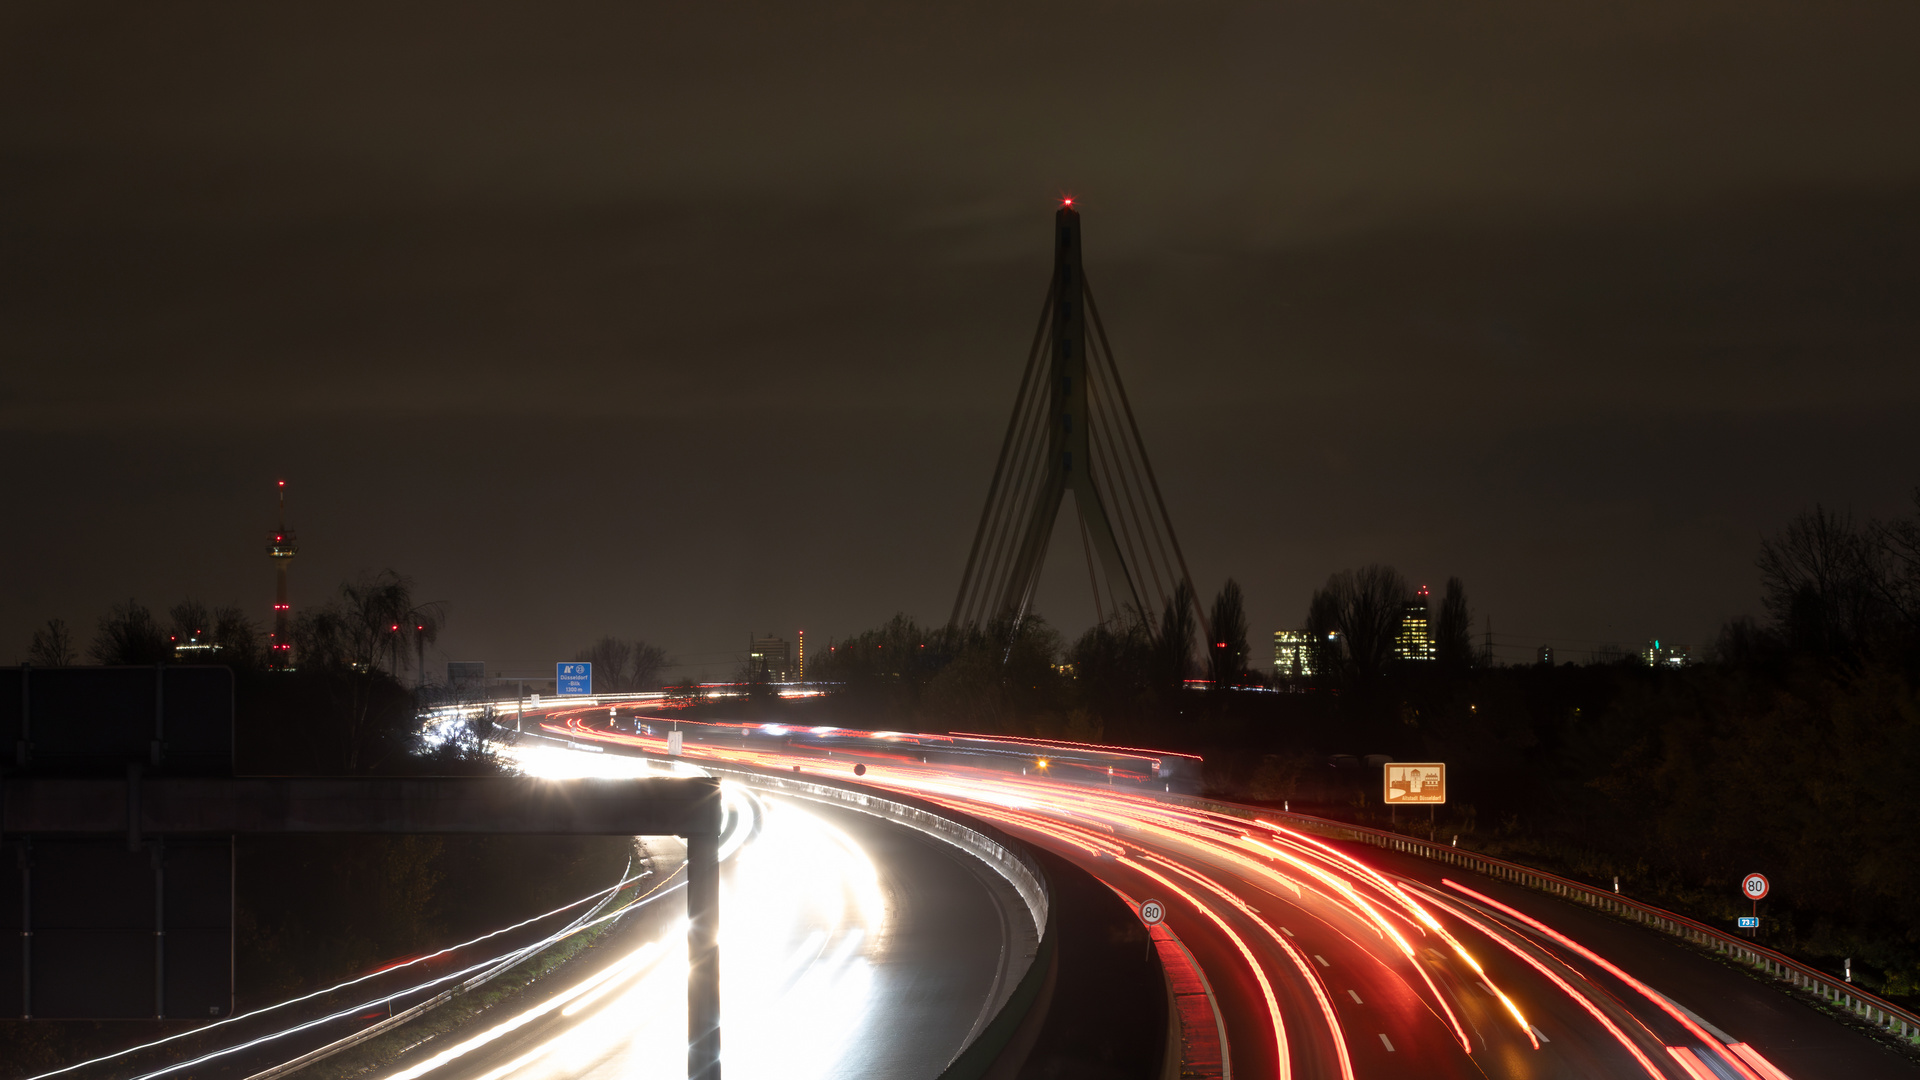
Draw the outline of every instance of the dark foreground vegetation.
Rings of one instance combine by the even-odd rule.
[[[1464,589],[1452,582],[1435,623],[1435,659],[1414,663],[1392,660],[1389,632],[1407,587],[1388,567],[1336,574],[1314,598],[1306,622],[1323,646],[1316,676],[1263,689],[1233,659],[1248,655],[1231,586],[1209,610],[1213,642],[1196,652],[1193,621],[1170,609],[1151,621],[1132,616],[1089,631],[1069,646],[1040,619],[961,632],[922,627],[905,617],[838,643],[811,674],[836,686],[829,722],[908,730],[978,730],[1147,745],[1206,754],[1210,786],[1220,794],[1424,834],[1610,885],[1725,927],[1750,910],[1738,887],[1745,873],[1763,871],[1773,884],[1759,940],[1837,971],[1849,957],[1856,982],[1895,998],[1920,999],[1920,606],[1920,493],[1912,517],[1863,524],[1816,508],[1764,543],[1757,566],[1767,621],[1735,620],[1697,664],[1653,667],[1635,655],[1596,664],[1490,666],[1471,653]],[[1380,759],[1448,762],[1452,802],[1433,816],[1391,818],[1380,802]]]
[[[627,863],[631,841],[615,837],[332,837],[244,838],[237,845],[236,924],[238,1006],[242,1012],[317,989],[559,906],[614,883]],[[210,609],[191,600],[171,607],[163,619],[131,600],[103,616],[88,650],[89,659],[110,665],[170,662],[182,640],[220,645],[208,658],[233,668],[236,687],[236,771],[243,775],[473,775],[500,771],[474,725],[459,725],[424,739],[416,721],[418,693],[404,684],[408,668],[419,666],[420,637],[439,625],[440,612],[414,602],[407,580],[391,572],[342,585],[334,601],[305,614],[294,629],[295,671],[268,671],[265,635],[236,608]],[[140,1022],[0,1024],[0,1058],[23,1076],[191,1026]],[[32,659],[50,667],[76,662],[75,647],[64,624],[55,621],[35,635]]]

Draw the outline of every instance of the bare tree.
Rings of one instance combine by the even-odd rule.
[[[98,662],[105,665],[142,665],[170,661],[174,657],[166,634],[146,607],[131,599],[124,604],[114,606],[101,620],[88,653]]]
[[[350,772],[377,765],[375,751],[385,734],[374,721],[373,707],[383,659],[389,672],[396,679],[417,608],[412,599],[412,581],[390,570],[341,584],[336,601],[303,614],[296,623],[293,634],[302,665],[318,668],[338,679],[346,692],[340,704],[346,744],[346,767]]]
[[[1411,593],[1399,571],[1383,564],[1371,564],[1356,570],[1343,571],[1330,576],[1325,587],[1315,592],[1308,610],[1308,629],[1321,641],[1329,641],[1329,635],[1337,635],[1348,672],[1365,681],[1382,674],[1401,622],[1404,606]]]
[[[664,647],[637,640],[633,644],[633,653],[629,676],[631,687],[636,691],[652,691],[660,688],[662,672],[672,663],[672,659]]]
[[[1762,577],[1763,603],[1786,642],[1798,650],[1829,656],[1853,653],[1865,642],[1882,612],[1886,588],[1882,555],[1869,529],[1857,528],[1851,517],[1816,507],[1800,514],[1779,535],[1763,540],[1758,566]]]
[[[1304,629],[1308,637],[1312,668],[1322,678],[1335,676],[1346,668],[1346,654],[1340,634],[1341,616],[1339,599],[1325,588],[1314,592],[1310,600]]]
[[[1197,606],[1191,585],[1183,579],[1177,584],[1162,614],[1156,648],[1157,656],[1158,680],[1163,686],[1175,691],[1181,690],[1192,671],[1192,652],[1197,623],[1193,613]]]
[[[410,632],[416,655],[416,691],[426,686],[426,669],[424,653],[427,646],[436,642],[445,620],[444,606],[436,603],[418,607],[409,612],[408,624],[412,627]]]
[[[1471,633],[1472,617],[1465,594],[1463,582],[1457,577],[1449,577],[1437,617],[1435,631],[1436,659],[1443,667],[1454,670],[1464,669],[1472,664],[1473,650]]]
[[[672,662],[665,648],[641,640],[627,641],[607,635],[575,654],[575,660],[593,663],[595,689],[600,692],[626,693],[649,691],[660,688],[661,672]]]
[[[45,627],[34,631],[28,653],[30,664],[41,667],[72,667],[77,660],[71,634],[63,619],[54,618],[48,620]]]
[[[263,639],[260,626],[237,605],[225,605],[213,611],[212,643],[218,647],[217,657],[220,662],[239,670],[249,670],[261,664]]]
[[[629,683],[629,670],[633,655],[633,645],[608,634],[599,639],[587,648],[576,653],[575,660],[592,663],[594,689],[598,692],[625,693],[633,689]]]
[[[1915,512],[1911,517],[1876,523],[1872,526],[1873,538],[1883,557],[1883,594],[1887,603],[1910,632],[1920,629],[1920,487],[1916,487],[1913,493]]]
[[[206,637],[210,638],[214,625],[214,617],[205,604],[193,599],[186,599],[172,606],[168,611],[171,621],[171,636],[175,643],[191,642]]]
[[[1229,577],[1214,601],[1211,612],[1212,641],[1207,644],[1211,686],[1215,689],[1225,689],[1233,686],[1245,671],[1248,654],[1247,629],[1242,590],[1235,580]]]

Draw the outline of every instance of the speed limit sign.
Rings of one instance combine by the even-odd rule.
[[[1744,895],[1749,899],[1755,901],[1766,897],[1770,887],[1768,879],[1760,873],[1751,873],[1744,878],[1742,886]]]
[[[1145,924],[1152,926],[1161,923],[1165,916],[1164,906],[1159,900],[1149,899],[1142,902],[1140,906],[1140,916]]]

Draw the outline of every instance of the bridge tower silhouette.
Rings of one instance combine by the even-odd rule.
[[[1071,492],[1098,620],[1135,613],[1145,620],[1168,604],[1182,581],[1188,586],[1200,628],[1207,625],[1082,266],[1081,219],[1070,198],[1054,214],[1054,271],[948,626],[962,629],[1007,618],[1015,626],[1028,615],[1065,496]]]

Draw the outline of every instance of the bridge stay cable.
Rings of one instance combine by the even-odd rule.
[[[1168,551],[1168,525],[1155,515],[1148,500],[1149,492],[1138,458],[1138,448],[1122,433],[1120,416],[1112,415],[1109,429],[1113,442],[1120,447],[1120,454],[1126,461],[1129,505],[1138,519],[1149,523],[1157,558],[1151,558],[1148,563],[1158,573],[1164,569],[1167,585],[1159,600],[1162,607],[1170,601],[1173,589],[1172,583],[1178,580],[1174,562]],[[1111,415],[1113,408],[1112,402],[1102,402]],[[1137,497],[1138,505],[1133,504]]]
[[[1143,521],[1133,499],[1133,486],[1128,483],[1124,459],[1116,460],[1117,439],[1114,424],[1098,393],[1098,382],[1089,379],[1087,398],[1094,442],[1101,452],[1097,457],[1102,477],[1106,477],[1108,496],[1119,514],[1119,531],[1127,547],[1127,556],[1137,565],[1146,565],[1146,580],[1154,581],[1154,606],[1163,608],[1168,598],[1160,581],[1160,567],[1154,566],[1154,554],[1146,542],[1147,522]],[[1139,536],[1139,553],[1135,552],[1135,536]],[[1134,614],[1144,619],[1146,612],[1137,610]]]
[[[950,624],[958,620],[972,581],[983,538],[987,533],[999,499],[1002,480],[1018,426],[1027,403],[1048,326],[1048,317],[1052,307],[1053,294],[1051,285],[1038,320],[1034,337],[989,489],[987,501],[974,537]]]
[[[1188,586],[1194,601],[1195,613],[1201,628],[1210,641],[1212,634],[1208,618],[1201,604],[1168,511],[1126,391],[1120,379],[1106,331],[1091,290],[1083,283],[1087,312],[1107,365],[1112,372],[1114,385],[1138,451],[1162,521],[1181,572],[1180,577]]]
[[[1045,382],[1036,375],[1035,388],[1012,455],[1015,470],[1010,478],[1013,482],[1003,490],[1003,501],[990,543],[991,556],[985,575],[975,583],[976,596],[966,617],[968,626],[987,618],[1004,588],[1018,526],[1035,496],[1035,489],[1042,474],[1043,459],[1036,450],[1044,431],[1046,420],[1046,394],[1037,391]],[[1042,339],[1042,350],[1051,348],[1051,329]]]
[[[1137,567],[1143,562],[1135,548],[1134,535],[1139,534],[1141,550],[1144,550],[1146,537],[1136,516],[1129,513],[1127,503],[1123,501],[1125,472],[1116,468],[1110,446],[1111,442],[1100,406],[1095,382],[1089,380],[1089,418],[1092,444],[1097,451],[1094,461],[1098,468],[1106,490],[1103,500],[1115,510],[1118,518],[1118,533],[1123,543],[1128,560]],[[1152,567],[1149,558],[1147,568],[1151,573]]]
[[[1098,393],[1099,381],[1090,384],[1090,412],[1094,422],[1094,435],[1104,452],[1101,457],[1102,472],[1110,477],[1107,482],[1110,490],[1119,492],[1114,498],[1117,509],[1123,509],[1122,532],[1130,523],[1133,534],[1139,537],[1140,558],[1137,563],[1144,563],[1154,587],[1156,608],[1165,607],[1167,596],[1148,542],[1148,533],[1152,523],[1141,515],[1136,504],[1133,484],[1128,477],[1129,456],[1113,448],[1122,446],[1110,409]],[[1128,553],[1133,556],[1133,540],[1128,538]],[[1142,610],[1138,615],[1144,619],[1148,614]],[[1118,475],[1117,484],[1111,477]]]
[[[1031,407],[1021,426],[1012,457],[1015,470],[1002,494],[1002,504],[996,512],[996,522],[989,540],[990,557],[985,564],[985,571],[974,583],[974,595],[967,605],[962,626],[970,626],[989,617],[990,607],[1003,592],[1017,524],[1023,520],[1042,475],[1043,456],[1028,451],[1037,446],[1046,421],[1045,396],[1037,393],[1032,396]]]

